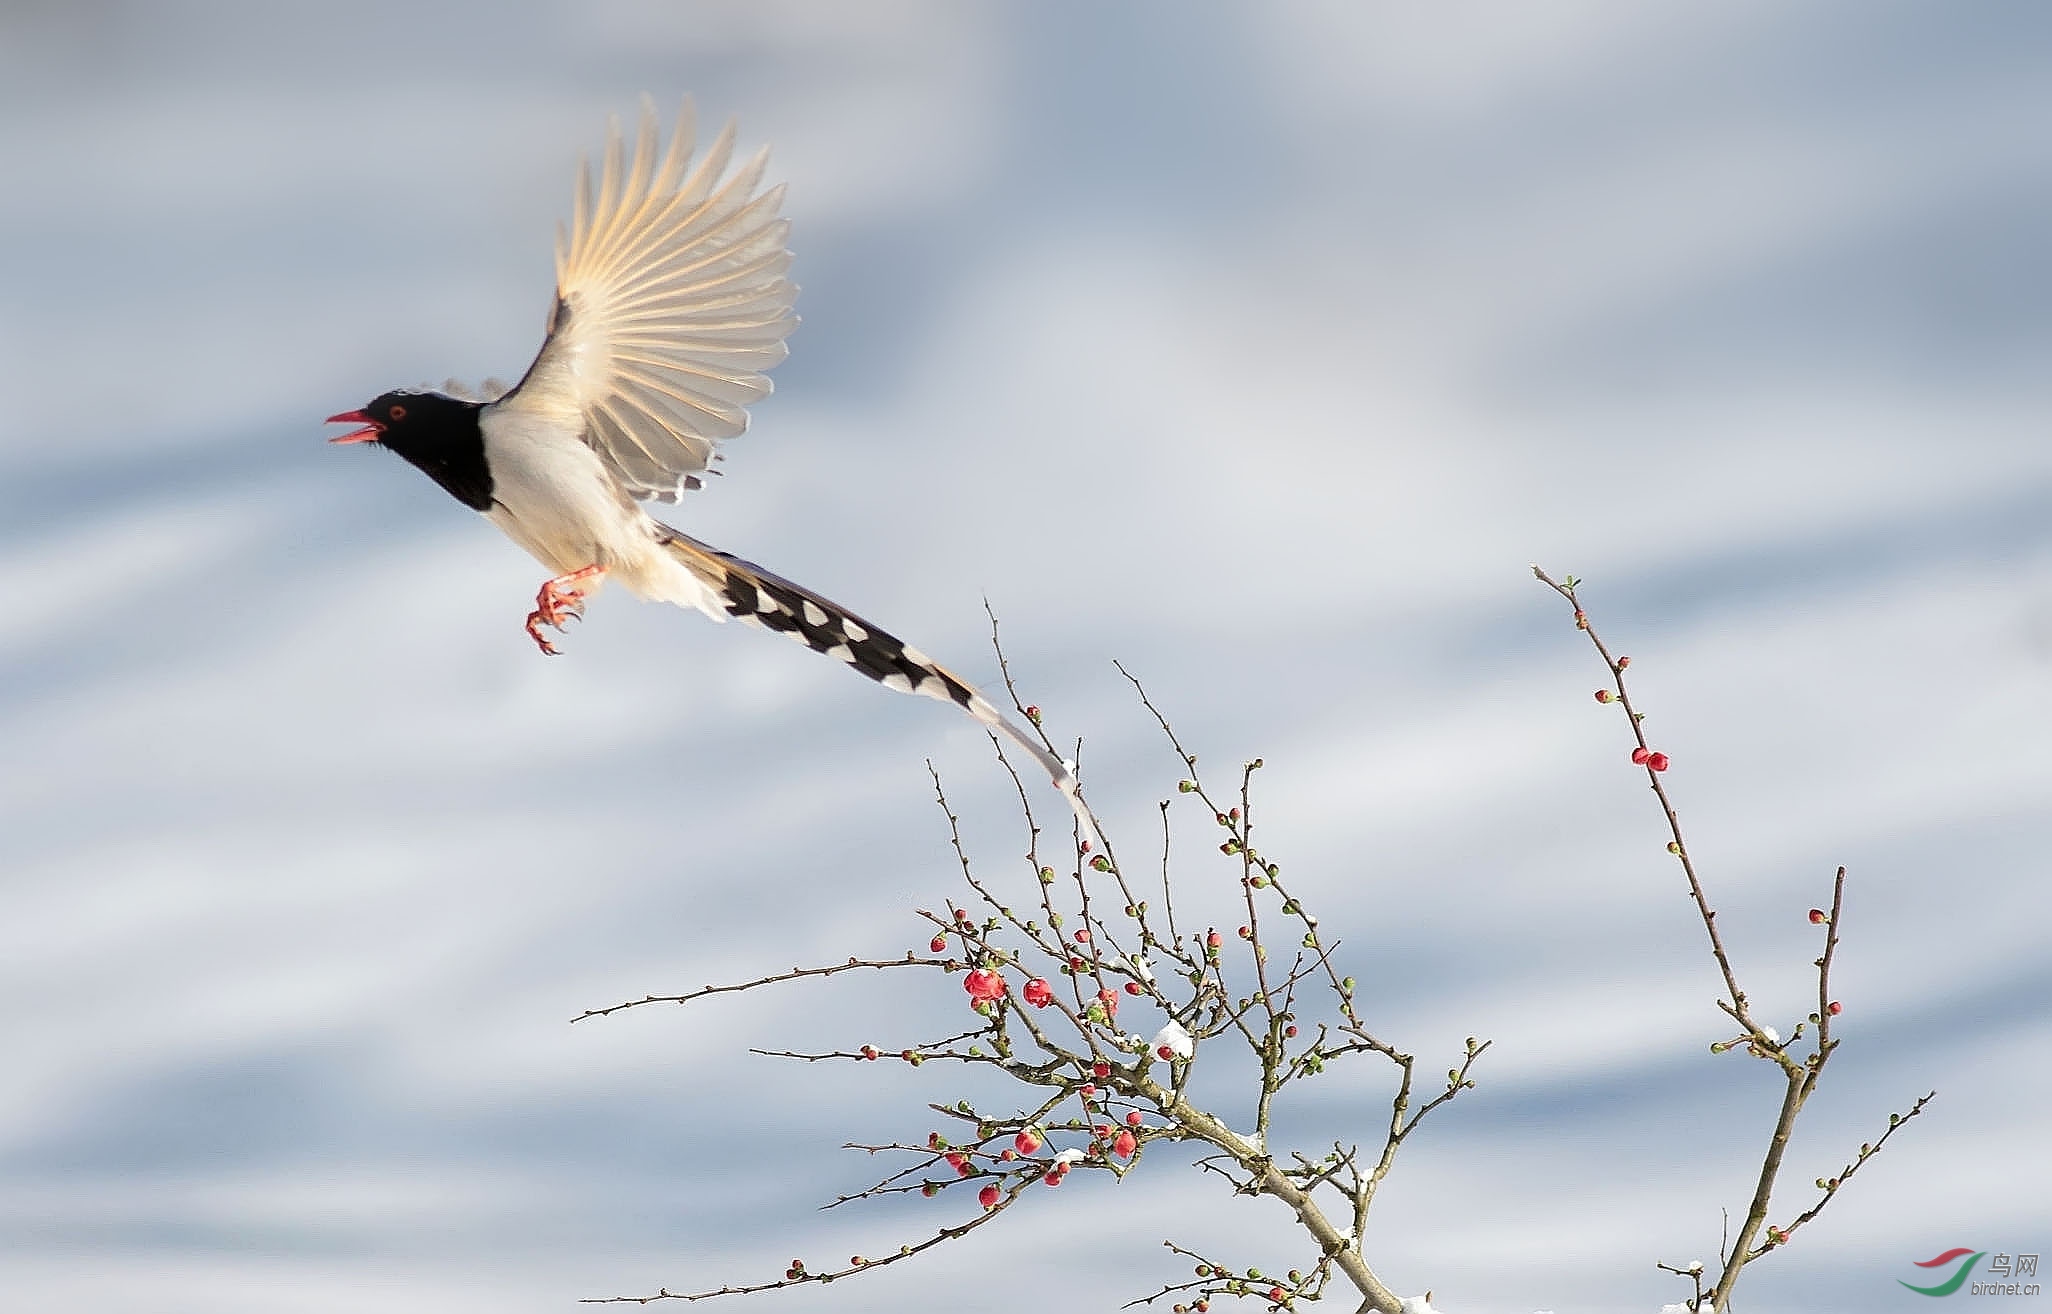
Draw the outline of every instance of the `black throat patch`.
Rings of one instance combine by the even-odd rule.
[[[483,433],[478,422],[482,404],[433,394],[424,394],[407,401],[408,412],[403,422],[391,425],[378,441],[432,478],[442,488],[468,507],[483,513],[493,505],[493,481],[486,462]]]

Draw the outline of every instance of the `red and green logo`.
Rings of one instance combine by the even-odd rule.
[[[1957,1247],[1946,1251],[1929,1260],[1917,1262],[1916,1267],[1936,1269],[1958,1262],[1957,1269],[1945,1280],[1933,1286],[1917,1286],[1902,1280],[1901,1285],[1916,1293],[1932,1297],[1952,1296],[1966,1281],[1971,1271],[1986,1252],[1974,1251],[1964,1247]]]

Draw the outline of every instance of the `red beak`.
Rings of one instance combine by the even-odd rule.
[[[384,429],[371,417],[360,409],[336,414],[328,418],[326,423],[344,423],[361,424],[366,427],[330,439],[330,443],[343,444],[377,441]]]

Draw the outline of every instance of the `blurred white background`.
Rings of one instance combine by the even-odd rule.
[[[9,590],[0,661],[0,1305],[64,1311],[516,1311],[774,1275],[790,1257],[884,1252],[974,1210],[966,1197],[813,1212],[875,1171],[841,1141],[925,1135],[924,1102],[970,1091],[934,1067],[804,1068],[746,1055],[749,1043],[909,1043],[962,1020],[962,998],[861,982],[565,1026],[584,1007],[924,940],[910,913],[956,888],[923,759],[943,770],[987,869],[1010,877],[1022,836],[977,728],[934,703],[891,696],[776,638],[607,595],[552,663],[518,632],[539,568],[399,460],[325,445],[321,418],[398,384],[521,371],[538,342],[576,161],[644,91],[740,122],[789,186],[804,326],[724,478],[671,513],[694,533],[846,601],[979,681],[994,680],[980,598],[1000,610],[1016,672],[1062,734],[1082,734],[1099,810],[1141,852],[1178,770],[1110,662],[1121,658],[1218,769],[1262,754],[1266,842],[1351,955],[1382,1031],[1442,1069],[1468,1034],[1495,1038],[1476,1092],[1421,1132],[1381,1203],[1371,1260],[1455,1314],[1651,1310],[1684,1294],[1652,1264],[1713,1256],[1723,1209],[1741,1212],[1780,1086],[1764,1065],[1711,1057],[1716,981],[1594,657],[1525,565],[1582,574],[1597,622],[1623,651],[1755,1001],[1785,1027],[1807,1011],[1808,908],[1849,865],[1841,1053],[1792,1150],[1780,1219],[1919,1092],[1941,1098],[1792,1249],[1750,1270],[1740,1298],[1757,1313],[1918,1309],[1896,1280],[1942,1249],[2052,1249],[2046,1188],[2052,745],[2052,370],[2052,12],[2032,3],[1256,5],[1028,3],[13,4],[0,11],[0,564]],[[1165,1236],[1280,1269],[1305,1260],[1278,1205],[1228,1199],[1165,1151],[1125,1185],[1081,1177],[927,1262],[760,1301],[787,1310],[1111,1308],[1175,1275]],[[1373,1132],[1381,1084],[1335,1078],[1292,1115],[1304,1139]]]

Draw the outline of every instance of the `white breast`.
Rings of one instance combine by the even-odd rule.
[[[492,480],[494,505],[483,514],[514,541],[559,576],[595,564],[638,596],[693,607],[724,620],[726,612],[708,588],[658,545],[656,523],[623,493],[603,462],[585,443],[545,417],[487,408],[479,419]]]

